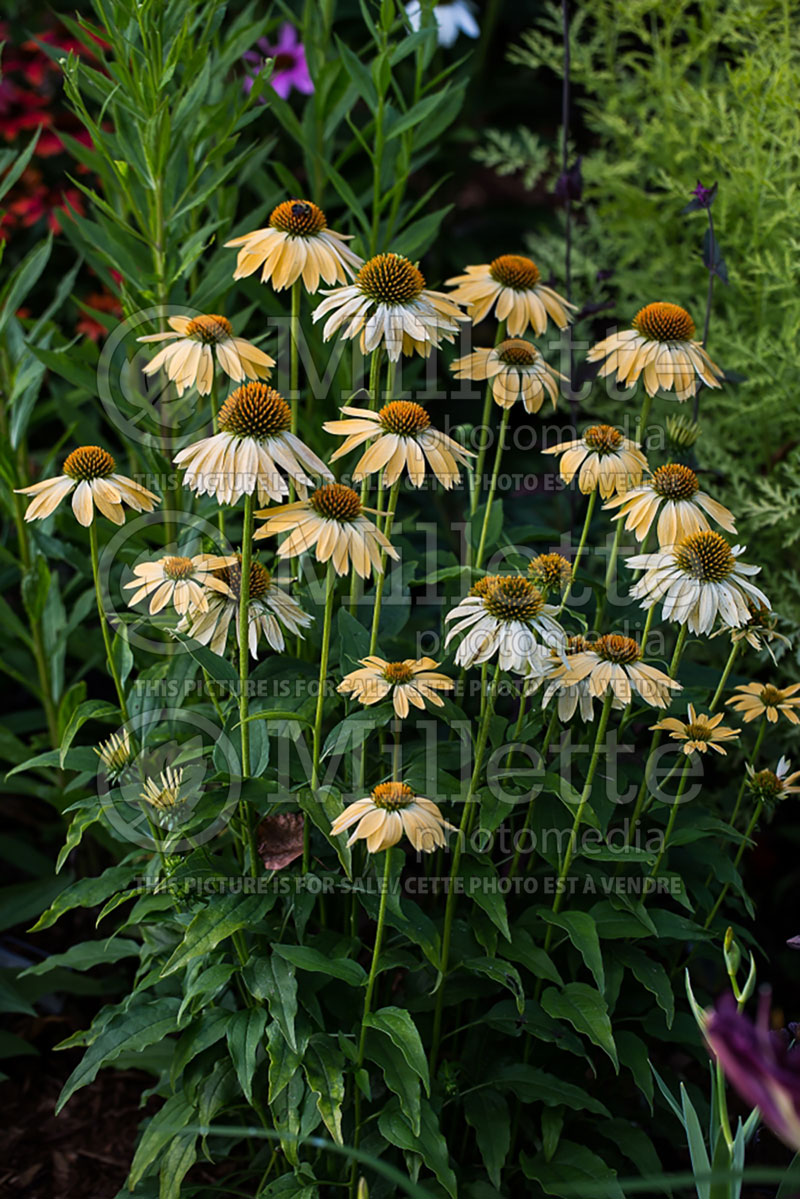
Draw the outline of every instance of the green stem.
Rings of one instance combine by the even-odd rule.
[[[613,691],[609,688],[605,698],[599,722],[585,783],[575,815],[565,855],[559,873],[558,881],[552,907],[553,914],[558,914],[563,900],[563,885],[574,857],[580,827],[585,809],[591,795],[593,780],[602,754],[604,741],[613,699]],[[548,952],[554,931],[554,925],[549,925],[546,934],[544,948]]]
[[[379,958],[384,934],[387,904],[391,881],[391,867],[392,851],[390,847],[385,851],[384,869],[377,924],[370,968],[365,994],[360,1030],[357,1058],[355,1068],[357,1073],[363,1065],[367,1030],[366,1021],[371,1011],[372,1000],[379,968]],[[358,1148],[361,1132],[361,1091],[356,1078],[354,1108],[354,1146]]]
[[[504,447],[505,437],[510,415],[511,408],[504,408],[501,420],[495,457],[489,491],[486,502],[480,539],[476,556],[475,567],[479,570],[482,565],[491,512],[495,495],[500,464]]]
[[[336,578],[333,562],[329,560],[327,567],[324,617],[318,681],[318,692],[314,726],[311,789],[316,792],[319,785],[319,766],[321,754],[325,691],[329,656],[333,605]],[[310,863],[310,827],[306,819],[304,829],[303,872],[307,873]]]
[[[369,652],[370,656],[374,655],[377,643],[383,595],[388,564],[387,556],[384,551],[381,555],[381,561],[382,571],[377,575]],[[392,486],[387,506],[386,519],[384,530],[386,538],[390,539],[395,514],[400,482],[399,477]]]
[[[724,690],[741,645],[740,641],[735,641],[732,645],[725,667],[721,676],[719,682],[709,706],[709,714],[712,714]]]
[[[763,799],[759,798],[752,816],[745,831],[743,839],[733,863],[733,869],[737,870],[755,828],[762,813],[764,805]],[[705,930],[709,927],[726,896],[730,888],[730,884],[726,882],[719,896],[703,925]]]
[[[250,753],[249,698],[249,611],[253,526],[254,495],[250,493],[245,495],[244,502],[240,588],[239,601],[239,714],[241,741],[241,763],[243,780],[250,777],[251,769]],[[245,800],[240,800],[240,817],[252,875],[256,878],[258,870],[253,825],[250,808]]]
[[[129,718],[125,695],[119,673],[112,652],[112,641],[102,599],[102,591],[99,572],[99,558],[97,524],[96,514],[89,527],[91,559],[97,607],[105,648],[108,668],[115,686],[123,722],[127,723]]]
[[[692,755],[686,755],[686,759],[675,798],[672,804],[669,818],[661,847],[650,873],[650,877],[655,878],[658,874],[660,865],[670,842],[677,818],[677,814],[680,806],[680,801],[686,786]]]
[[[215,434],[219,431],[217,393],[217,385],[216,372],[213,373],[212,378],[211,390],[209,396],[213,432]],[[225,525],[225,508],[220,504],[218,507],[217,520],[220,535],[223,540],[220,550],[224,551]]]
[[[572,564],[572,574],[563,595],[559,609],[558,616],[562,612],[570,597],[577,572],[585,547],[597,496],[597,488],[590,493],[585,515],[584,522],[576,554]]]
[[[635,441],[641,444],[642,439],[646,431],[646,427],[653,401],[653,397],[646,392],[644,397],[642,406],[636,428],[635,437]]]
[[[609,592],[612,584],[616,579],[616,568],[624,521],[616,521],[616,528],[605,577],[603,592],[599,602],[595,620],[596,629],[598,633],[602,632],[605,614],[607,608]]]
[[[379,390],[381,351],[381,347],[377,346],[370,359],[370,368],[368,389],[369,393],[369,406],[371,410],[376,411],[379,405]],[[359,578],[354,566],[351,571],[349,605],[350,614],[354,616],[358,598]],[[366,504],[369,487],[369,478],[365,475],[361,483],[361,500],[362,508]]]
[[[470,523],[475,516],[482,487],[483,474],[489,442],[488,432],[493,402],[492,380],[487,383],[481,422],[481,441],[479,448],[474,477],[475,481],[470,498]],[[471,567],[472,561],[472,541],[470,528],[466,541],[466,564]],[[505,336],[505,321],[500,321],[497,328],[494,345],[498,346]]]
[[[522,851],[521,846],[521,835],[525,833],[530,826],[533,818],[534,806],[536,798],[534,794],[529,803],[523,824],[517,836],[517,844],[508,877],[513,879],[516,875]],[[543,765],[546,771],[546,760],[558,718],[558,703],[554,700],[550,718],[542,745],[541,754]],[[506,764],[508,768],[510,756]]]
[[[660,744],[661,738],[661,732],[657,729],[653,734],[645,765],[643,779],[638,793],[626,840],[626,845],[630,845],[640,818],[644,809],[645,801],[649,793],[648,770],[650,760]],[[668,672],[669,677],[674,679],[679,665],[688,633],[688,625],[681,626],[672,660]]]
[[[456,899],[455,880],[458,874],[464,844],[470,832],[475,798],[482,769],[490,725],[499,683],[500,668],[499,661],[496,666],[479,727],[472,774],[453,854],[445,912],[441,951],[439,965],[440,978],[437,994],[430,1060],[431,1074],[435,1069],[441,1036],[444,994]]]
[[[290,355],[290,386],[289,390],[291,413],[291,432],[296,435],[298,426],[299,382],[299,345],[301,290],[301,281],[299,277],[292,286],[291,291]]]

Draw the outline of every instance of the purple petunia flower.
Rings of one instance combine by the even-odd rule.
[[[757,1107],[765,1124],[786,1144],[800,1152],[800,1047],[793,1044],[786,1030],[772,1031],[769,1026],[770,992],[765,988],[760,994],[758,1013],[755,1023],[738,1010],[734,996],[727,994],[719,1000],[715,1009],[706,1015],[705,1034],[712,1052],[719,1060],[726,1076],[740,1096],[753,1107]]]
[[[273,59],[273,71],[269,81],[272,87],[282,99],[287,99],[293,88],[306,95],[314,93],[314,85],[309,73],[304,46],[300,41],[296,29],[286,22],[280,27],[277,44],[271,45],[267,38],[260,38],[256,44],[257,49],[245,52],[243,56],[247,72],[244,82],[245,91],[249,93],[252,88],[254,80],[262,68],[265,59]]]

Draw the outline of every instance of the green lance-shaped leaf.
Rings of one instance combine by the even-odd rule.
[[[345,1089],[344,1082],[344,1056],[332,1038],[324,1034],[314,1034],[310,1039],[303,1060],[303,1069],[309,1086],[316,1097],[317,1108],[326,1127],[337,1144],[343,1144],[341,1124]]]
[[[584,1034],[595,1044],[606,1052],[618,1072],[619,1064],[606,1003],[601,994],[592,987],[581,983],[569,983],[560,991],[555,988],[549,988],[544,992],[541,1002],[545,1011],[554,1018],[566,1020],[580,1033]]]
[[[229,1051],[243,1092],[248,1102],[253,1103],[252,1082],[257,1062],[257,1052],[265,1031],[267,1014],[263,1008],[254,1007],[234,1013],[228,1023],[226,1033]]]

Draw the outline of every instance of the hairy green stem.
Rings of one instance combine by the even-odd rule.
[[[476,793],[483,765],[489,730],[499,683],[500,667],[498,660],[487,697],[479,727],[472,773],[453,854],[445,911],[443,932],[439,966],[440,977],[436,1002],[430,1060],[431,1074],[435,1069],[441,1036],[444,995],[456,898],[455,880],[458,875],[464,843],[470,832]]]
[[[109,628],[103,605],[102,592],[99,570],[99,557],[97,523],[97,517],[94,513],[94,517],[89,527],[91,560],[98,614],[105,647],[108,668],[116,690],[123,720],[126,724],[129,719],[125,693],[112,651],[112,642]]]

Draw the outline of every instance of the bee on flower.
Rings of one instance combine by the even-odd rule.
[[[247,278],[261,268],[261,283],[270,282],[276,292],[290,287],[301,277],[308,293],[317,293],[321,280],[330,285],[346,282],[359,268],[363,261],[346,243],[350,238],[329,228],[324,211],[308,199],[290,199],[282,202],[273,209],[267,227],[234,238],[225,243],[226,248],[239,248],[234,279]]]
[[[800,706],[800,683],[793,684],[785,688],[779,688],[771,684],[753,682],[733,688],[736,694],[725,702],[743,717],[744,723],[749,723],[764,716],[769,723],[777,723],[781,715],[791,724],[800,724],[800,714],[796,711]]]
[[[25,513],[26,522],[47,517],[52,514],[66,496],[72,493],[72,510],[78,522],[85,527],[92,524],[96,508],[116,525],[125,524],[124,503],[136,512],[150,512],[159,501],[159,497],[131,479],[116,472],[115,458],[103,448],[96,446],[84,446],[73,451],[65,460],[62,475],[16,490],[16,494],[34,496]]]
[[[337,688],[338,693],[349,695],[365,706],[373,705],[390,696],[397,718],[404,719],[409,715],[410,705],[424,711],[428,702],[435,707],[443,707],[443,701],[437,692],[453,690],[455,681],[435,670],[440,664],[431,658],[409,659],[398,662],[389,662],[376,656],[371,656],[360,660],[361,669],[347,674]]]
[[[250,567],[250,581],[248,611],[248,647],[253,658],[257,658],[258,644],[262,636],[276,653],[285,651],[285,632],[302,638],[301,630],[310,626],[313,620],[290,595],[285,592],[261,563],[252,560]],[[240,624],[241,558],[238,554],[231,563],[215,571],[215,580],[205,597],[205,607],[191,608],[177,626],[177,632],[186,634],[220,655],[224,654],[232,621],[236,631],[236,643],[240,645],[241,633]]]
[[[507,254],[495,258],[493,262],[465,267],[467,273],[447,279],[447,285],[455,287],[450,297],[457,303],[466,305],[471,319],[477,326],[493,309],[496,321],[506,321],[509,334],[513,337],[521,337],[530,326],[537,336],[546,333],[549,318],[561,330],[566,329],[572,319],[570,313],[576,307],[553,289],[543,284],[538,266],[527,255]]]
[[[336,461],[352,450],[375,438],[353,469],[352,479],[359,482],[364,476],[383,470],[384,484],[393,486],[405,468],[413,486],[418,487],[424,483],[427,465],[446,489],[452,488],[461,478],[460,465],[467,465],[473,453],[464,449],[453,439],[431,427],[430,416],[420,404],[401,400],[388,403],[377,412],[347,406],[340,409],[348,419],[324,422],[323,427],[327,432],[346,437],[345,442],[332,454],[331,463]]]
[[[223,315],[210,314],[189,318],[180,316],[170,317],[167,322],[172,331],[138,337],[138,341],[144,343],[167,341],[167,345],[161,349],[144,369],[144,374],[150,376],[163,369],[171,381],[175,383],[178,395],[194,385],[200,395],[208,395],[212,390],[214,374],[214,357],[226,375],[234,381],[267,379],[276,362],[273,358],[243,338],[235,337],[230,323]]]
[[[688,705],[688,719],[683,721],[675,717],[665,717],[650,729],[668,732],[671,739],[682,742],[681,751],[688,756],[696,752],[705,754],[709,749],[723,756],[727,753],[725,743],[739,736],[741,730],[721,725],[725,713],[718,713],[713,716],[697,712],[693,704]]]
[[[495,402],[503,408],[510,408],[520,399],[527,413],[534,414],[540,410],[547,396],[555,409],[558,396],[558,380],[566,380],[566,376],[550,367],[533,344],[521,338],[510,338],[491,349],[478,349],[453,361],[450,368],[458,379],[490,380]]]
[[[723,373],[710,358],[701,343],[695,340],[695,326],[689,312],[674,303],[654,302],[641,308],[632,322],[632,328],[614,333],[602,340],[588,351],[587,361],[602,363],[599,373],[602,378],[616,372],[617,381],[626,387],[631,387],[642,377],[648,394],[652,396],[659,390],[674,390],[678,399],[683,401],[694,395],[701,382],[711,388],[719,388]]]
[[[368,853],[375,853],[391,848],[405,835],[417,851],[430,853],[446,844],[445,831],[458,831],[445,820],[439,808],[432,800],[416,794],[406,783],[394,781],[377,785],[368,796],[356,801],[348,807],[332,822],[331,833],[336,836],[356,825],[347,842],[348,848],[358,840],[365,840]]]
[[[648,465],[639,443],[628,439],[618,430],[608,425],[595,425],[586,429],[580,438],[544,449],[544,454],[560,454],[559,472],[565,483],[570,484],[577,474],[581,493],[588,494],[598,488],[602,499],[608,499],[618,493],[624,493],[639,483]]]
[[[416,353],[427,358],[443,341],[452,342],[462,323],[470,319],[448,295],[427,288],[425,279],[418,267],[402,255],[389,253],[376,255],[362,265],[352,284],[325,293],[326,297],[311,315],[315,323],[324,318],[323,337],[326,342],[338,330],[345,339],[359,337],[362,353],[372,353],[380,346],[384,346],[389,359],[396,362],[401,355],[410,356]]]
[[[520,575],[485,576],[473,585],[467,595],[445,618],[446,623],[454,622],[446,636],[445,647],[460,638],[455,658],[457,665],[465,667],[482,664],[497,656],[501,669],[525,674],[531,659],[541,645],[559,650],[566,644],[566,635],[556,619],[558,609],[546,603],[544,596],[532,581]]]
[[[729,627],[741,627],[750,619],[750,603],[754,602],[770,608],[769,600],[750,580],[762,568],[739,561],[744,547],[730,545],[722,535],[714,531],[705,530],[690,534],[679,542],[656,553],[634,555],[627,558],[626,565],[633,570],[644,570],[643,575],[631,590],[631,595],[640,600],[642,607],[648,609],[662,600],[662,618],[686,625],[691,633],[710,633],[717,619]]]

